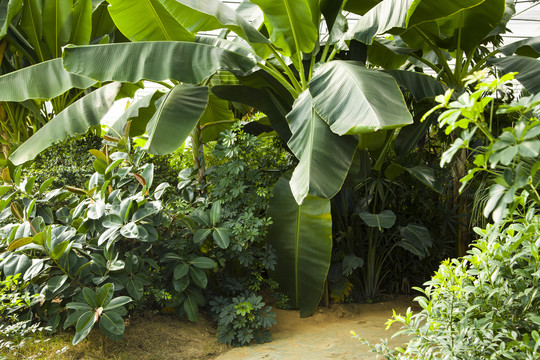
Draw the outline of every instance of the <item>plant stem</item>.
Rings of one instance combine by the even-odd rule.
[[[283,70],[287,75],[295,89],[299,91],[300,92],[303,90],[301,85],[296,78],[289,67],[286,64],[279,53],[276,50],[274,46],[270,46],[270,50],[271,49],[273,54],[276,59],[280,64],[283,69]]]
[[[292,87],[290,83],[278,72],[267,66],[257,61],[257,65],[268,73],[284,86],[291,94],[294,98],[297,98],[299,94],[299,91]]]

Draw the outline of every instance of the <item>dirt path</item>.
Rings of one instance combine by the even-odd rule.
[[[280,359],[293,360],[307,359],[312,360],[321,359],[350,360],[368,360],[377,359],[376,355],[370,352],[368,347],[362,345],[350,335],[351,330],[372,342],[376,342],[382,338],[390,338],[393,332],[385,331],[385,322],[392,314],[392,309],[404,313],[411,304],[410,298],[402,297],[387,302],[372,304],[355,304],[333,305],[330,309],[323,308],[318,310],[312,317],[300,319],[297,311],[287,311],[275,309],[277,316],[277,323],[272,330],[272,342],[266,344],[254,345],[248,347],[236,348],[219,356],[215,360],[235,360],[239,359],[252,360],[276,360]],[[390,339],[390,344],[396,346],[404,343],[404,338]]]

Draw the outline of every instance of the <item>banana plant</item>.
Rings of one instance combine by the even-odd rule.
[[[235,11],[219,1],[171,0],[133,1],[128,8],[122,1],[110,0],[108,9],[114,24],[131,42],[110,44],[70,45],[63,49],[62,65],[71,75],[90,79],[98,83],[117,82],[135,85],[142,80],[159,82],[167,88],[165,94],[154,94],[135,103],[114,127],[131,136],[147,133],[146,149],[155,155],[172,152],[191,136],[196,164],[204,171],[204,160],[199,149],[204,142],[203,130],[223,125],[230,120],[227,104],[216,99],[239,102],[265,112],[277,134],[284,140],[299,162],[289,182],[290,194],[301,207],[304,200],[313,196],[329,200],[339,191],[350,169],[357,147],[363,148],[365,137],[414,123],[399,87],[410,89],[417,96],[433,97],[444,87],[463,88],[463,77],[486,64],[486,58],[477,55],[481,42],[499,35],[512,13],[512,0],[493,0],[455,1],[442,4],[434,0],[398,0],[368,1],[262,0],[244,1]],[[32,159],[41,148],[30,141],[11,155],[13,163],[22,163]],[[427,65],[440,75],[436,80],[425,75],[399,69],[419,64]],[[342,9],[363,15],[348,30]],[[393,70],[386,72],[372,69],[383,58],[391,59]],[[326,41],[318,33],[323,14],[330,33]],[[223,37],[208,38],[196,33],[210,30],[222,30]],[[446,58],[454,53],[458,64],[452,70]],[[206,120],[216,106],[225,114]],[[43,140],[41,147],[70,133],[66,133]],[[223,76],[231,79],[226,83],[219,81]],[[305,308],[303,315],[313,310]]]

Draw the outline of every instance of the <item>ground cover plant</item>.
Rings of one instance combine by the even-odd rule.
[[[488,197],[482,213],[494,221],[485,228],[474,228],[478,237],[464,258],[445,260],[432,278],[417,290],[423,294],[415,299],[423,310],[415,314],[409,309],[405,315],[395,314],[388,324],[398,323],[403,326],[399,333],[410,335],[410,340],[404,348],[390,349],[384,344],[373,345],[373,350],[389,359],[532,359],[537,358],[540,347],[538,328],[540,324],[540,271],[539,239],[538,191],[540,178],[538,172],[540,123],[532,112],[540,102],[538,96],[529,96],[491,110],[497,93],[504,90],[514,75],[510,74],[489,83],[480,83],[472,94],[464,93],[455,101],[450,100],[450,92],[438,98],[440,104],[432,110],[447,109],[439,117],[439,124],[449,132],[460,126],[463,130],[451,148],[442,156],[441,163],[447,163],[461,147],[470,150],[474,156],[474,164],[461,182],[466,185],[476,173],[487,172],[491,181]],[[493,132],[495,114],[513,114],[514,123],[497,134]],[[481,145],[475,144],[475,139],[481,139]]]

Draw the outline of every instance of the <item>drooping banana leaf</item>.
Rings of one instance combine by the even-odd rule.
[[[62,67],[62,59],[58,58],[53,60],[47,61],[34,65],[0,76],[0,87],[2,90],[0,93],[0,101],[9,101],[18,102],[30,99],[47,100],[57,97],[72,88],[84,89],[94,85],[97,81],[84,77],[69,73]]]
[[[245,19],[240,16],[235,11],[219,0],[207,0],[203,1],[191,0],[160,0],[163,5],[175,19],[187,29],[193,33],[226,28],[234,32],[241,37],[253,43],[268,43],[269,41]]]
[[[381,0],[345,0],[343,5],[344,9],[345,10],[359,15],[363,15],[375,6],[381,2]]]
[[[407,47],[398,46],[394,41],[383,39],[378,40],[374,40],[372,45],[368,46],[368,51],[367,56],[370,63],[381,67],[385,69],[398,69],[405,63],[414,51],[414,50]]]
[[[334,24],[338,15],[340,15],[344,0],[320,0],[319,3],[320,9],[325,19],[327,26],[329,32],[331,32]]]
[[[242,103],[253,107],[261,111],[267,115],[274,129],[284,141],[288,141],[291,136],[291,132],[286,119],[286,114],[292,109],[286,108],[279,102],[275,98],[269,90],[252,88],[244,85],[223,85],[212,87],[212,92],[222,99]]]
[[[124,134],[124,127],[127,122],[131,120],[130,131],[129,135],[132,137],[142,135],[146,130],[146,126],[156,111],[156,107],[155,103],[164,93],[155,90],[154,92],[150,93],[128,107],[126,111],[117,119],[111,125],[107,135],[115,137],[122,137]]]
[[[465,9],[472,8],[482,3],[487,0],[455,0],[451,1],[429,0],[414,0],[409,9],[407,17],[407,25],[410,27],[424,22],[436,20],[457,14]]]
[[[22,9],[22,5],[23,1],[21,0],[0,0],[0,40],[6,36],[8,28],[10,24],[13,19]]]
[[[368,133],[376,130],[397,128],[412,123],[413,121],[398,85],[390,75],[377,71],[366,69],[361,63],[352,61],[332,61],[321,66],[309,83],[309,90],[313,98],[313,106],[322,119],[329,124],[332,131],[338,135]]]
[[[291,191],[298,204],[302,204],[308,193],[318,197],[330,199],[339,191],[348,173],[359,140],[352,136],[340,136],[333,133],[325,122],[316,113],[312,106],[310,93],[306,89],[299,97],[295,103],[292,110],[287,116],[291,127],[292,135],[288,145],[299,161],[292,175],[290,185]]]
[[[513,54],[535,58],[540,57],[540,36],[536,36],[512,43],[498,49],[503,55],[509,56]]]
[[[128,38],[132,41],[193,41],[194,35],[182,26],[167,10],[159,0],[132,0],[128,1],[120,0],[109,0],[109,12],[118,29]]]
[[[111,33],[114,29],[115,25],[109,13],[108,8],[108,3],[104,1],[94,8],[92,14],[92,30],[91,39],[99,38],[107,34]]]
[[[170,79],[174,79],[184,83],[198,84],[218,70],[227,70],[235,74],[247,75],[254,69],[256,62],[252,59],[231,51],[205,44],[188,42],[139,42],[137,43],[124,43],[89,46],[70,46],[65,49],[63,54],[64,66],[69,72],[101,81],[125,81],[134,83],[143,79],[159,81]]]
[[[273,222],[268,231],[267,240],[275,250],[278,259],[275,270],[272,275],[279,283],[282,290],[289,298],[289,306],[300,309],[300,317],[310,316],[319,304],[322,294],[331,259],[332,240],[331,235],[332,223],[330,211],[330,201],[310,196],[306,198],[302,205],[297,204],[290,190],[288,178],[285,176],[280,179],[273,190],[273,196],[270,201],[268,213]]]
[[[62,111],[13,152],[10,156],[10,160],[16,165],[18,165],[35,158],[35,156],[56,142],[66,139],[68,137],[84,133],[92,126],[99,125],[104,115],[108,112],[121,88],[121,84],[117,83],[112,83],[101,88],[85,96]]]
[[[516,55],[514,56],[499,58],[492,58],[488,59],[488,64],[494,65],[504,73],[515,72],[519,73],[514,77],[531,93],[535,93],[540,92],[540,83],[538,80],[540,77],[540,60],[523,56]]]
[[[43,0],[43,12],[42,16],[43,36],[50,52],[54,58],[61,56],[61,48],[69,42],[71,36],[73,15],[73,0]]]
[[[167,154],[172,152],[181,146],[203,114],[208,103],[208,88],[203,86],[177,85],[169,92],[165,96],[159,107],[147,126],[147,131],[149,138],[144,148],[151,154]]]
[[[319,33],[318,28],[313,22],[312,12],[308,0],[252,0],[251,2],[258,5],[263,11],[265,18],[265,24],[270,34],[271,41],[279,48],[282,54],[289,57],[300,52],[311,53],[315,46]]]
[[[406,24],[407,12],[413,0],[383,0],[369,11],[357,21],[347,34],[347,38],[356,40],[366,44],[371,44],[376,35],[386,33],[395,28],[405,28]]]

